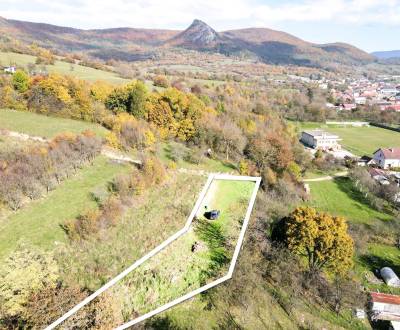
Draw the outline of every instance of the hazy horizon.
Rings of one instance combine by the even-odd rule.
[[[195,19],[200,19],[218,31],[254,27],[263,27],[283,31],[310,42],[319,43],[344,42],[351,44],[369,52],[395,50],[400,49],[400,45],[396,35],[400,27],[400,0],[379,1],[375,0],[324,0],[316,2],[305,0],[296,1],[228,0],[215,1],[207,0],[199,2],[191,0],[185,2],[153,0],[147,1],[139,0],[135,1],[119,0],[112,1],[74,0],[49,1],[45,0],[33,0],[28,3],[21,0],[5,0],[0,3],[0,15],[5,18],[86,29],[95,29],[126,27],[183,30]]]

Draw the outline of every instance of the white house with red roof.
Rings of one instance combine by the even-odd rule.
[[[382,293],[374,292],[370,292],[370,299],[369,304],[370,302],[371,319],[374,321],[379,320],[396,321],[400,321],[400,296]]]
[[[400,147],[394,147],[392,148],[381,148],[374,152],[373,157],[373,158],[378,165],[380,167],[384,169],[396,168],[400,168]]]

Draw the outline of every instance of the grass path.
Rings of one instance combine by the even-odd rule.
[[[53,249],[56,242],[63,242],[67,239],[65,234],[60,225],[69,219],[74,218],[86,209],[96,205],[89,194],[98,187],[103,187],[115,176],[119,173],[127,171],[128,167],[109,163],[107,159],[101,156],[97,158],[92,166],[88,165],[82,169],[75,175],[61,183],[56,189],[40,200],[33,201],[20,210],[10,215],[6,218],[0,220],[0,259],[18,247],[20,243],[32,244],[48,250]]]
[[[334,173],[336,174],[326,176],[313,178],[303,179],[302,181],[307,183],[308,182],[312,182],[327,181],[332,180],[339,177],[343,177],[347,176],[348,172],[349,171],[341,171],[343,172]]]

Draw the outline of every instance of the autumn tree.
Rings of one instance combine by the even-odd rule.
[[[170,84],[167,77],[164,75],[158,75],[154,77],[153,82],[155,86],[164,87],[162,88],[167,88],[171,85]]]
[[[127,112],[131,114],[137,118],[141,118],[145,117],[146,101],[148,97],[148,92],[146,87],[143,82],[139,81],[135,81],[123,87],[114,89],[107,98],[105,102],[107,108],[111,110],[115,113],[123,112]]]
[[[19,92],[23,93],[27,91],[29,86],[29,78],[27,74],[23,71],[22,70],[18,70],[13,76],[12,78],[13,88]]]
[[[354,244],[352,239],[348,232],[348,227],[344,218],[333,216],[327,213],[317,211],[310,207],[298,207],[288,216],[283,219],[280,224],[282,237],[289,250],[307,258],[310,272],[325,269],[337,274],[345,274],[352,266],[352,261],[354,250]]]
[[[262,170],[270,168],[277,172],[283,172],[293,160],[293,154],[291,146],[291,143],[286,136],[281,133],[273,132],[264,133],[260,132],[249,141],[245,151],[248,157],[255,162],[258,168]]]
[[[26,304],[32,292],[37,292],[47,287],[54,287],[58,278],[58,266],[51,256],[29,248],[29,249],[24,248],[10,255],[4,262],[0,270],[0,304],[5,308],[0,316],[0,320],[19,316],[24,312]]]

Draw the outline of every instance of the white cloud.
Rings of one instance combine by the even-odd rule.
[[[116,0],[32,0],[28,2],[24,0],[2,0],[0,4],[0,15],[9,18],[88,28],[115,27],[121,26],[163,28],[185,28],[193,18],[201,18],[219,30],[236,27],[251,26],[263,26],[272,27],[285,22],[328,22],[358,24],[376,24],[400,26],[400,0],[326,0],[314,1],[308,0],[279,3],[275,1],[248,0]]]

